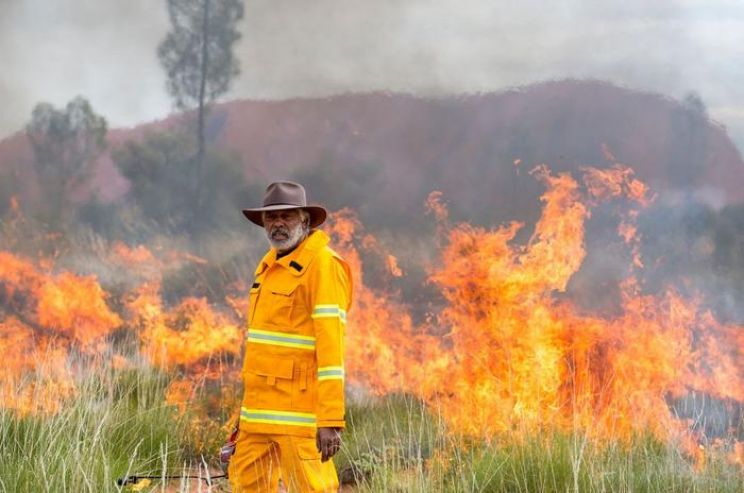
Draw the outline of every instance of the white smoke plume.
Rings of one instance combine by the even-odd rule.
[[[727,125],[741,149],[744,145],[744,75],[737,60],[744,42],[744,4],[736,0],[599,1],[569,0],[546,8],[543,1],[437,0],[316,0],[247,0],[239,52],[243,72],[226,98],[287,98],[375,90],[400,91],[429,96],[501,89],[547,79],[572,77],[602,79],[634,88],[657,91],[679,99],[690,90],[700,94],[713,118]],[[45,100],[61,106],[77,94],[85,96],[114,126],[131,125],[166,116],[171,108],[155,49],[169,27],[163,1],[154,0],[103,2],[92,0],[0,0],[0,96],[4,106],[0,116],[0,138],[20,129],[28,119],[33,104]]]

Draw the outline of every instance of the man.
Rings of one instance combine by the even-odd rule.
[[[259,264],[250,293],[247,340],[242,374],[244,389],[235,453],[230,460],[228,472],[234,493],[277,492],[280,473],[290,491],[309,492],[334,492],[338,490],[337,474],[331,458],[341,447],[340,434],[345,425],[344,402],[343,333],[352,293],[351,271],[345,261],[328,246],[329,236],[316,229],[326,218],[326,210],[318,206],[307,206],[304,187],[293,182],[277,182],[268,185],[261,208],[243,210],[243,214],[253,223],[264,228],[272,247]]]

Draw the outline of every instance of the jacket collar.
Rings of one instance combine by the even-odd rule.
[[[290,253],[278,259],[276,258],[277,252],[275,248],[271,248],[263,258],[260,263],[256,271],[256,276],[276,264],[285,268],[295,275],[299,276],[304,272],[317,253],[330,242],[330,238],[324,231],[316,230],[310,232],[307,238]]]

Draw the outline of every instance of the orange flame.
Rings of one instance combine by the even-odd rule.
[[[187,366],[196,364],[206,358],[217,356],[221,353],[237,355],[241,348],[241,330],[228,317],[211,309],[205,299],[187,298],[170,311],[164,311],[158,292],[159,286],[151,284],[143,285],[136,297],[129,303],[128,307],[133,321],[139,328],[145,352],[156,365],[166,369],[175,365]]]
[[[37,267],[32,262],[0,250],[0,315],[4,315],[0,327],[0,347],[10,360],[0,386],[0,405],[26,413],[55,413],[76,392],[77,382],[72,370],[77,361],[71,355],[73,350],[88,357],[84,363],[92,368],[104,363],[103,358],[111,358],[110,365],[117,368],[131,367],[126,357],[113,353],[109,335],[120,328],[136,331],[142,342],[142,352],[156,365],[166,369],[179,368],[185,371],[186,378],[217,378],[222,372],[222,368],[215,370],[211,362],[222,364],[225,355],[232,361],[240,351],[242,335],[233,317],[214,310],[204,299],[186,298],[172,308],[164,308],[159,293],[160,270],[169,264],[158,259],[142,246],[132,248],[118,242],[111,247],[109,260],[112,265],[138,266],[140,274],[148,279],[129,295],[122,314],[117,314],[108,305],[108,295],[93,276],[80,276],[69,272],[51,273],[53,263],[47,258]],[[194,263],[198,258],[168,252],[169,262],[179,262],[183,259]],[[184,385],[182,380],[174,380],[174,389]],[[169,395],[177,395],[176,390],[169,390]]]
[[[738,465],[744,468],[744,442],[738,442],[734,444],[733,449],[729,455],[730,462]]]
[[[348,320],[346,365],[350,383],[378,395],[402,391],[418,395],[441,412],[452,431],[489,437],[504,431],[513,436],[550,429],[579,431],[595,438],[627,439],[646,430],[664,440],[675,440],[702,464],[705,454],[687,422],[676,418],[668,402],[695,390],[725,400],[744,402],[744,327],[719,322],[699,298],[687,299],[671,286],[659,295],[645,294],[636,274],[643,268],[636,218],[655,198],[627,167],[617,164],[607,169],[584,168],[580,179],[539,166],[530,173],[544,185],[542,214],[526,244],[516,241],[523,224],[515,222],[490,229],[463,224],[451,225],[442,192],[431,192],[425,204],[436,220],[438,237],[443,244],[439,262],[429,269],[428,282],[441,293],[441,305],[422,322],[416,322],[414,314],[422,312],[397,300],[393,294],[370,288],[361,258],[380,257],[387,278],[403,276],[397,261],[348,209],[334,213],[328,225],[336,249],[347,259],[354,273],[354,305]],[[72,347],[87,355],[110,353],[112,332],[125,329],[137,335],[142,353],[155,366],[182,375],[172,383],[164,397],[169,403],[182,405],[193,397],[195,382],[226,377],[236,381],[247,301],[245,286],[235,286],[222,311],[201,298],[185,298],[168,307],[160,295],[162,272],[185,261],[201,266],[206,260],[182,252],[152,252],[143,246],[131,247],[118,243],[108,250],[108,262],[120,268],[137,267],[138,279],[120,298],[112,301],[95,277],[54,271],[50,258],[35,263],[0,251],[0,346],[8,367],[0,385],[1,405],[23,412],[55,412],[77,389],[68,361]],[[564,293],[586,257],[585,224],[596,206],[613,203],[623,212],[616,232],[631,254],[631,264],[620,287],[620,311],[611,317],[581,312]],[[738,442],[730,454],[733,462],[741,461],[743,446]],[[113,366],[128,367],[127,358],[113,354]]]
[[[632,273],[622,285],[622,314],[612,319],[580,314],[571,302],[559,297],[585,258],[584,223],[599,202],[623,198],[632,208],[623,220],[619,231],[632,250],[635,268],[641,267],[635,223],[638,210],[653,201],[645,185],[633,177],[632,170],[617,165],[608,170],[585,169],[581,184],[568,174],[552,175],[544,165],[531,172],[546,185],[543,213],[527,245],[515,244],[514,239],[522,225],[516,222],[490,231],[465,224],[448,229],[448,243],[441,254],[441,265],[431,271],[430,281],[440,289],[447,302],[433,325],[414,326],[405,307],[366,288],[358,254],[350,243],[360,224],[348,213],[337,214],[332,230],[355,271],[356,303],[350,318],[347,359],[352,380],[368,386],[375,392],[403,391],[416,393],[439,408],[451,427],[461,432],[490,435],[495,432],[516,430],[537,431],[546,428],[578,429],[594,437],[627,439],[646,430],[663,439],[686,436],[686,424],[673,416],[667,398],[682,397],[692,389],[719,397],[744,402],[744,379],[740,362],[744,355],[743,328],[721,324],[696,300],[684,300],[672,287],[660,296],[643,295]],[[427,204],[441,222],[448,218],[439,193],[431,195]]]
[[[4,358],[4,366],[3,377],[0,381],[0,401],[3,407],[16,410],[22,414],[54,414],[60,409],[66,399],[74,395],[76,391],[67,363],[67,351],[44,341],[40,343],[34,339],[32,329],[13,316],[0,321],[0,352]]]
[[[44,283],[38,293],[38,321],[43,326],[53,328],[60,334],[67,334],[86,351],[99,351],[103,348],[99,345],[105,336],[122,323],[121,319],[109,309],[105,302],[106,295],[94,277],[80,277],[70,273],[62,273],[54,279]]]

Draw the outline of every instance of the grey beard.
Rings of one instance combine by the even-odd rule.
[[[302,224],[299,224],[295,229],[290,230],[287,239],[278,241],[271,238],[271,235],[268,235],[269,244],[279,252],[281,252],[295,248],[305,237],[309,231],[309,228]]]

